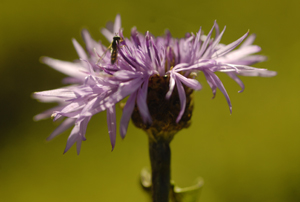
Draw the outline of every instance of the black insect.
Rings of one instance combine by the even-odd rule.
[[[118,46],[120,42],[121,40],[122,42],[122,38],[118,36],[114,36],[116,37],[113,37],[113,41],[110,46],[111,48],[111,64],[114,64],[116,62],[118,53]]]
[[[98,64],[103,58],[109,49],[111,50],[111,64],[113,65],[117,60],[118,53],[118,49],[119,43],[123,41],[123,39],[122,38],[118,36],[114,36],[113,39],[112,43],[110,45],[107,49],[99,59],[96,64]]]

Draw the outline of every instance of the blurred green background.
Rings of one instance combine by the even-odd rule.
[[[180,187],[192,185],[196,177],[203,176],[205,183],[199,201],[214,202],[300,202],[300,178],[299,93],[300,81],[299,54],[300,41],[299,36],[300,4],[296,1],[257,0],[247,1],[234,0],[222,1],[189,1],[167,0],[144,1],[130,0],[126,1],[64,0],[41,1],[35,0],[0,0],[0,58],[1,106],[0,163],[0,201],[8,202],[39,201],[149,201],[148,197],[142,190],[138,182],[140,170],[144,167],[149,167],[147,136],[131,124],[125,140],[118,137],[115,150],[111,152],[106,123],[106,113],[101,113],[93,117],[87,128],[87,141],[83,143],[81,153],[78,157],[74,147],[63,156],[63,151],[70,131],[66,132],[51,142],[46,142],[46,138],[58,124],[50,120],[34,122],[32,116],[55,105],[39,103],[30,96],[32,92],[46,90],[60,87],[64,75],[40,63],[39,56],[46,56],[71,61],[78,58],[71,42],[73,37],[83,44],[80,34],[81,28],[87,28],[94,38],[109,44],[99,32],[99,28],[104,26],[107,21],[114,20],[116,13],[121,14],[125,36],[129,36],[131,26],[136,26],[142,33],[148,30],[155,35],[162,35],[165,29],[169,28],[174,37],[182,37],[187,32],[196,32],[201,25],[206,34],[216,18],[221,28],[227,24],[227,29],[221,42],[230,43],[244,34],[249,29],[258,36],[255,42],[263,48],[262,54],[268,56],[268,61],[254,66],[277,71],[279,76],[271,78],[258,78],[242,77],[247,89],[239,95],[239,86],[227,76],[219,74],[230,96],[233,106],[233,115],[230,114],[224,97],[219,90],[215,99],[211,101],[212,93],[203,76],[198,79],[204,86],[201,91],[195,93],[195,109],[191,127],[180,132],[172,142],[172,177]],[[118,121],[122,111],[118,108]]]

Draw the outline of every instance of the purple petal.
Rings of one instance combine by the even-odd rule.
[[[85,141],[86,140],[85,135],[87,127],[88,124],[91,118],[92,117],[86,117],[81,123],[80,127],[81,131],[81,140]]]
[[[51,117],[53,117],[53,121],[57,121],[59,119],[63,116],[71,118],[79,118],[80,112],[81,111],[76,111],[68,112],[64,113],[59,111],[57,111],[53,113]]]
[[[114,26],[113,24],[113,29],[112,31],[110,26],[108,26],[105,28],[103,28],[100,30],[101,32],[106,38],[110,43],[117,32],[118,33],[121,28],[121,19],[119,14],[118,14],[115,19]]]
[[[197,70],[202,71],[208,68],[210,68],[216,65],[216,61],[214,60],[204,60],[202,61],[201,61],[193,65],[187,67],[177,68],[175,69],[174,67],[174,72],[176,69],[176,72],[185,71],[190,71]]]
[[[142,88],[138,89],[137,100],[137,105],[139,109],[140,114],[144,122],[144,123],[148,123],[151,124],[152,122],[150,114],[148,109],[147,102],[148,84],[148,79],[149,78],[145,79]]]
[[[108,21],[106,24],[105,28],[111,32],[112,34],[114,32],[113,27],[114,27],[114,23],[112,21]]]
[[[230,72],[226,73],[235,81],[237,82],[235,83],[239,83],[238,84],[241,88],[240,92],[239,90],[238,92],[240,93],[244,91],[245,87],[243,83],[240,79],[240,78],[237,77],[235,73]]]
[[[50,118],[54,111],[59,111],[65,106],[56,106],[56,107],[49,109],[35,116],[34,115],[34,120],[37,121],[48,118]]]
[[[215,21],[213,26],[207,36],[206,39],[202,45],[200,50],[198,54],[198,57],[202,56],[202,55],[206,49],[207,46],[210,40],[210,38],[212,34],[213,30],[216,25],[216,21]]]
[[[63,78],[62,83],[65,84],[75,84],[82,83],[82,80],[77,78],[71,77],[65,77],[67,78]]]
[[[80,139],[80,123],[76,123],[68,138],[66,146],[64,152],[64,154],[69,150],[76,141],[80,141],[81,137]]]
[[[95,73],[93,68],[90,63],[91,62],[89,62],[86,60],[80,59],[83,65],[88,71],[87,73],[91,74],[92,75],[96,74]],[[86,76],[85,80],[87,78]]]
[[[185,110],[186,102],[186,96],[183,86],[180,81],[176,78],[176,84],[179,96],[180,101],[181,109],[178,116],[176,120],[176,124],[177,123],[180,121]]]
[[[81,154],[80,153],[82,141],[80,140],[76,142],[76,145],[77,155]]]
[[[88,123],[90,121],[91,117],[88,117],[86,118],[81,122],[80,127],[79,138],[76,142],[77,155],[81,154],[80,153],[81,145],[82,141],[85,141],[86,140],[85,135]]]
[[[227,54],[228,55],[224,56],[224,59],[220,58],[222,62],[225,60],[225,62],[230,63],[232,63],[232,61],[237,61],[242,58],[247,56],[248,55],[259,52],[261,51],[261,47],[254,45],[250,45],[252,46],[243,47],[245,48],[240,48]]]
[[[83,103],[75,102],[73,102],[69,104],[64,107],[59,113],[59,114],[63,114],[67,113],[74,112],[84,107]]]
[[[196,56],[196,54],[195,54],[198,50],[201,44],[200,35],[201,37],[201,26],[199,30],[197,33],[193,43],[193,49],[191,53],[192,59],[191,57],[191,61],[194,61]]]
[[[136,100],[137,92],[135,92],[131,94],[126,102],[126,105],[124,106],[122,115],[120,123],[120,134],[122,138],[125,138],[125,136],[127,132],[128,125],[133,111],[134,109]]]
[[[83,70],[84,70],[79,64],[75,63],[58,60],[47,57],[42,57],[41,60],[44,63],[57,70],[69,76],[81,79],[83,81],[86,75],[80,71]]]
[[[82,36],[84,41],[86,45],[86,48],[87,50],[90,55],[94,55],[94,49],[95,47],[97,52],[98,52],[102,49],[101,48],[100,44],[99,44],[93,40],[91,36],[88,31],[89,30],[83,29],[82,32]]]
[[[166,95],[166,99],[169,99],[171,96],[175,86],[175,77],[174,73],[171,72],[170,74],[169,89],[169,90]]]
[[[242,36],[242,37],[235,41],[230,44],[229,44],[215,52],[212,56],[212,58],[217,58],[227,54],[228,53],[235,48],[248,36],[249,32],[249,30],[247,33]]]
[[[128,64],[124,63],[126,64],[126,66],[124,66],[124,70],[126,67],[126,70],[128,65],[129,68],[127,69],[135,70],[135,68],[137,65],[138,67],[137,62],[128,52],[127,49],[118,49],[120,54],[122,57]]]
[[[250,65],[260,62],[266,61],[267,59],[267,57],[266,56],[258,55],[250,55],[236,61],[231,62],[234,64],[243,65]]]
[[[76,120],[77,119],[70,118],[68,118],[64,120],[50,135],[47,139],[47,141],[50,141],[51,140],[58,135],[62,133],[73,125],[74,125],[74,124]]]
[[[113,31],[114,33],[118,33],[121,28],[121,18],[119,14],[117,14],[115,19]]]
[[[252,45],[256,37],[256,35],[255,34],[251,34],[241,45],[240,48],[243,48],[247,46]]]
[[[183,83],[188,87],[193,89],[196,90],[201,90],[202,88],[201,84],[196,80],[195,79],[187,78],[182,75],[178,73],[175,73],[176,77]]]
[[[36,92],[32,95],[37,99],[40,99],[45,102],[47,102],[47,99],[45,100],[44,101],[42,97],[53,97],[56,102],[57,98],[64,99],[71,99],[76,98],[76,95],[70,90],[66,88],[60,88],[58,89],[50,90],[38,92]]]
[[[114,36],[115,35],[108,30],[109,29],[103,28],[100,30],[104,37],[110,42],[112,42]]]
[[[186,68],[190,65],[187,63],[181,63],[177,65],[176,65],[173,69],[174,72],[176,69],[177,73],[179,71],[184,71],[185,69]]]
[[[220,34],[218,36],[214,41],[212,45],[210,45],[208,49],[203,56],[203,58],[207,58],[215,49],[219,43],[226,29],[226,25]]]
[[[260,71],[262,70],[254,70],[252,71],[241,71],[237,74],[244,76],[253,76],[268,77],[272,77],[277,75],[277,72],[273,71],[266,70]]]
[[[131,31],[131,34],[132,40],[137,48],[141,45],[140,40],[138,36],[138,33],[136,27],[133,27]]]
[[[141,72],[134,72],[126,70],[122,70],[115,72],[113,75],[117,78],[124,81],[125,80],[134,79],[138,77],[141,77],[142,76]]]
[[[96,103],[100,102],[103,98],[103,96],[98,96],[94,98],[89,101],[84,107],[81,112],[81,116],[82,115],[89,112],[93,107],[95,104]]]
[[[216,95],[216,89],[217,87],[213,79],[210,75],[211,74],[209,74],[205,71],[203,71],[204,74],[207,82],[212,90],[213,95],[212,99],[214,99]]]
[[[81,114],[83,116],[91,116],[102,111],[106,110],[107,108],[112,106],[126,97],[137,90],[139,88],[143,81],[139,78],[132,80],[127,82],[121,83],[117,91],[115,92],[104,100],[104,99],[100,102],[96,103],[89,111]]]
[[[116,93],[115,92],[113,96],[111,96],[111,101],[114,102],[118,102],[134,92],[140,87],[144,80],[141,79],[143,78],[137,78],[127,82],[121,83]]]
[[[87,60],[88,60],[88,57],[85,51],[82,47],[77,41],[77,40],[73,38],[72,41],[75,48],[80,59]]]
[[[232,113],[232,107],[230,99],[228,94],[221,81],[213,72],[207,71],[207,72],[211,77],[214,81],[216,85],[220,90],[222,92],[226,99],[230,110],[230,113]]]
[[[112,147],[112,152],[115,146],[116,138],[116,116],[115,105],[113,106],[108,108],[107,111],[107,122],[109,135]]]
[[[220,30],[218,25],[215,20],[215,37],[217,38],[219,36],[220,32]]]

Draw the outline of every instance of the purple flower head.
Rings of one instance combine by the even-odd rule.
[[[130,38],[124,37],[121,28],[121,20],[118,14],[114,24],[109,24],[100,31],[111,42],[115,42],[110,51],[99,42],[93,40],[86,29],[81,32],[86,45],[85,49],[73,38],[73,43],[80,59],[73,62],[62,61],[46,57],[41,59],[44,63],[69,76],[63,81],[71,85],[62,88],[34,93],[34,97],[44,102],[58,102],[59,105],[36,116],[36,121],[51,116],[55,120],[65,118],[61,125],[47,138],[50,140],[70,127],[74,127],[68,139],[65,152],[69,150],[73,144],[77,142],[77,153],[79,154],[82,141],[86,139],[85,134],[88,123],[93,115],[103,111],[107,113],[108,130],[112,147],[114,149],[116,138],[116,116],[115,105],[128,96],[126,104],[123,109],[122,117],[120,123],[120,132],[122,139],[126,135],[129,122],[131,118],[137,126],[149,131],[176,133],[180,129],[187,126],[186,122],[190,120],[192,105],[190,96],[194,90],[201,90],[201,84],[194,78],[202,71],[215,97],[217,88],[225,95],[231,113],[232,108],[230,99],[223,84],[215,72],[224,72],[238,83],[243,91],[244,85],[238,76],[264,76],[268,77],[276,75],[276,72],[256,68],[249,66],[255,63],[265,61],[266,57],[259,55],[253,55],[262,49],[258,46],[252,44],[256,36],[251,35],[247,38],[248,32],[235,41],[227,45],[221,44],[220,41],[224,33],[225,28],[220,32],[216,21],[209,33],[205,36],[201,29],[195,34],[188,34],[183,38],[178,39],[172,37],[168,30],[163,37],[154,37],[149,31],[144,35],[138,32],[136,28],[132,29]],[[116,54],[116,62],[111,62],[112,54]],[[120,37],[119,41],[114,41],[114,37]],[[215,30],[214,39],[212,36]]]

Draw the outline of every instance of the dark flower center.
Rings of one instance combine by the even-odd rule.
[[[147,101],[148,108],[152,119],[152,125],[145,124],[141,118],[137,104],[136,104],[131,118],[133,122],[137,127],[142,129],[148,133],[148,134],[154,141],[161,140],[170,142],[175,134],[182,129],[190,126],[193,107],[192,98],[192,94],[193,90],[183,85],[185,90],[186,96],[186,105],[184,113],[180,121],[176,124],[176,119],[180,111],[180,102],[176,85],[169,100],[166,99],[166,95],[169,89],[169,76],[162,76],[155,75],[149,78]]]

